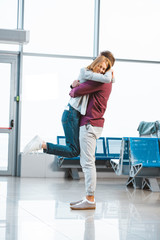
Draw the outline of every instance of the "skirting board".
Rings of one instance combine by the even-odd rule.
[[[21,152],[20,157],[20,177],[24,177],[45,178],[64,178],[65,176],[65,170],[57,167],[57,158],[56,156],[43,153],[32,153],[24,155]],[[107,172],[97,172],[97,178],[123,178],[127,178],[127,176],[118,176],[113,172],[109,172],[105,171]],[[83,172],[79,171],[79,177],[82,178],[84,177]]]

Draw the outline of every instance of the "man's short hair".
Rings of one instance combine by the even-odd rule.
[[[113,66],[115,62],[115,59],[113,55],[110,51],[103,51],[99,54],[102,56],[104,56],[110,60],[112,65]]]

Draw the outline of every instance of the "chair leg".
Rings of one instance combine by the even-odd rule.
[[[126,184],[127,187],[134,187],[135,189],[138,188],[142,188],[142,182],[143,178],[141,177],[129,177]]]
[[[144,178],[143,180],[142,189],[148,189],[152,191],[153,192],[160,192],[160,188],[158,182],[156,178]]]
[[[70,170],[69,168],[69,173],[74,180],[79,180],[80,179],[79,175],[78,170],[77,168],[71,168]]]

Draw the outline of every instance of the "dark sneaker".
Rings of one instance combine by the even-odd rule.
[[[96,207],[96,203],[95,202],[91,202],[86,199],[83,200],[78,203],[74,205],[72,205],[69,207],[73,210],[94,210]]]

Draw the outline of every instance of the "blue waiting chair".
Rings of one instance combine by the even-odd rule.
[[[75,157],[71,158],[59,156],[57,158],[58,161],[57,162],[58,167],[61,168],[65,169],[65,178],[71,177],[76,180],[79,180],[80,178],[78,172],[78,168],[81,168],[80,163],[80,156]],[[66,146],[66,140],[65,136],[57,136],[57,144]]]
[[[160,191],[157,179],[156,178],[160,176],[160,154],[159,145],[160,143],[158,138],[143,138],[139,137],[141,138],[128,138],[129,140],[130,160],[130,165],[129,178],[127,184],[127,185],[132,184],[136,189],[136,180],[139,180],[139,183],[142,189],[148,188],[152,191],[158,192]]]
[[[117,175],[129,175],[129,144],[127,136],[122,138],[117,139],[117,144],[115,145],[117,148],[117,154],[115,156],[111,154],[109,155],[112,156],[111,163],[112,166],[114,170]]]
[[[58,167],[67,169],[66,170],[66,172],[65,176],[67,177],[71,176],[74,179],[79,179],[78,168],[81,168],[80,161],[80,156],[75,157],[71,158],[64,157],[58,156]],[[105,138],[103,137],[99,137],[101,138],[97,139],[95,156],[96,160],[96,168],[107,168],[107,164],[106,163],[108,159],[106,153]],[[66,145],[66,141],[65,136],[57,136],[57,144],[64,145]]]

